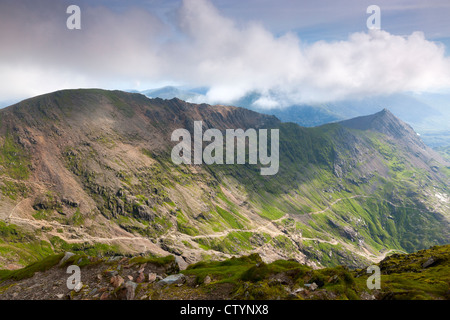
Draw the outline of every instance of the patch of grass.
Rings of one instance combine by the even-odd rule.
[[[0,166],[3,167],[4,172],[13,179],[24,180],[28,179],[30,172],[29,168],[30,162],[30,156],[14,139],[10,134],[6,134],[4,137],[3,143],[0,147]]]
[[[169,204],[171,207],[175,207],[176,206],[174,202],[170,200],[169,201],[165,201],[165,203]]]
[[[236,229],[243,229],[244,227],[236,217],[234,216],[229,212],[218,206],[216,206],[216,211],[227,223],[231,228]]]
[[[4,180],[2,186],[1,184],[0,189],[3,195],[8,197],[13,200],[17,200],[20,197],[26,197],[28,193],[28,189],[24,183],[8,181],[9,180]]]
[[[194,236],[199,234],[199,232],[194,226],[190,224],[188,220],[181,211],[178,211],[177,214],[177,230],[188,235]]]
[[[151,256],[147,257],[135,257],[131,259],[130,259],[129,263],[132,264],[136,264],[140,265],[145,263],[152,264],[158,266],[167,266],[176,262],[175,257],[172,255],[166,255],[168,256],[160,257]]]
[[[119,91],[104,91],[103,94],[107,96],[110,100],[112,104],[113,105],[124,115],[129,118],[133,117],[135,113],[133,107],[127,104],[122,97],[123,95],[124,94]]]
[[[450,245],[435,246],[425,250],[421,250],[411,254],[395,254],[388,257],[378,264],[381,270],[381,294],[388,299],[401,300],[414,300],[418,299],[422,300],[435,299],[448,299],[448,292],[450,289]],[[355,279],[357,287],[361,290],[365,290],[366,283],[368,276],[364,271],[366,270],[355,272],[359,277]],[[433,258],[434,263],[425,268],[423,264]]]
[[[79,226],[84,224],[85,219],[83,215],[80,211],[78,207],[71,219],[72,222],[74,226]]]
[[[0,221],[0,255],[4,258],[5,264],[10,263],[16,263],[22,265],[27,265],[49,255],[54,254],[52,247],[47,241],[39,240],[35,234],[29,233],[24,231],[16,225],[10,224]]]
[[[10,279],[18,281],[27,278],[31,277],[37,272],[43,272],[49,269],[58,264],[64,255],[62,252],[61,254],[53,255],[47,257],[40,261],[35,262],[28,266],[24,268],[16,270],[0,270],[0,281],[2,281]]]
[[[241,275],[240,279],[244,281],[258,282],[268,278],[272,275],[288,271],[295,271],[291,272],[291,276],[294,275],[294,280],[305,274],[306,272],[311,270],[311,268],[304,265],[302,265],[295,261],[278,260],[268,264],[262,262],[250,268]]]
[[[93,244],[85,242],[86,243],[77,243],[71,244],[56,236],[54,236],[49,240],[55,249],[56,252],[61,251],[69,251],[75,253],[83,253],[87,255],[94,256],[108,256],[122,253],[118,245],[110,245],[102,243],[95,243]]]
[[[270,220],[276,220],[282,217],[285,213],[281,211],[277,208],[273,206],[269,205],[263,205],[263,206],[260,212],[260,215]]]
[[[251,240],[255,233],[242,231],[235,232],[231,232],[226,236],[220,239],[216,238],[198,238],[193,240],[198,243],[199,243],[200,247],[205,250],[213,249],[214,250],[226,253],[235,254],[242,254],[242,252],[248,251],[253,249],[255,245]]]
[[[33,214],[32,215],[35,219],[40,220],[48,220],[51,215],[52,215],[53,211],[52,209],[42,209],[38,210],[35,210],[37,211]]]
[[[206,276],[212,277],[216,283],[235,283],[241,278],[242,274],[257,263],[262,263],[260,256],[256,254],[252,254],[252,255],[229,259],[222,261],[202,261],[195,264],[191,265],[185,270],[181,272],[187,275],[193,275],[196,277],[197,283],[202,283]]]

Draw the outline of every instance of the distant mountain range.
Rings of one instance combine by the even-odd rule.
[[[134,253],[173,254],[181,267],[197,261],[258,253],[265,262],[290,258],[313,267],[344,265],[358,267],[379,261],[391,252],[410,252],[449,242],[450,196],[450,164],[425,144],[412,128],[385,109],[372,114],[310,128],[280,121],[276,117],[237,107],[187,103],[179,99],[146,98],[143,94],[95,89],[58,91],[28,99],[0,111],[0,268],[15,268],[56,252],[68,251],[99,255]],[[193,133],[193,121],[202,121],[204,129],[279,129],[280,172],[273,176],[261,176],[259,165],[175,165],[171,159],[171,134],[175,129],[184,128]]]
[[[262,113],[274,115],[284,122],[294,122],[302,126],[311,127],[373,113],[385,108],[389,109],[395,115],[412,126],[422,137],[427,144],[434,147],[450,146],[450,94],[420,94],[406,93],[372,97],[356,100],[347,100],[336,102],[310,105],[304,104],[294,105],[282,108],[269,109],[258,107],[256,103],[262,96],[258,93],[252,93],[230,104],[236,106],[247,108]],[[151,98],[171,99],[176,98],[197,103],[206,102],[205,89],[199,90],[169,86],[140,92]]]

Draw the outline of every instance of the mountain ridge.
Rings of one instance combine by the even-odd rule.
[[[66,250],[98,250],[100,255],[111,251],[146,252],[162,255],[173,253],[181,263],[187,264],[209,257],[214,259],[254,252],[260,253],[266,262],[279,258],[292,258],[315,267],[345,264],[356,266],[371,260],[377,261],[388,250],[413,251],[430,245],[448,243],[448,173],[447,164],[428,147],[412,143],[419,137],[403,140],[380,132],[359,130],[337,123],[311,128],[281,122],[276,118],[240,108],[187,103],[181,100],[148,99],[144,95],[94,89],[60,91],[27,100],[0,111],[0,188],[3,197],[0,203],[0,219],[7,222],[6,231],[14,225],[26,231],[42,230],[33,240],[41,243],[38,252]],[[170,160],[170,134],[174,129],[183,128],[193,131],[193,122],[201,120],[206,128],[278,128],[280,132],[280,172],[274,177],[260,177],[257,166],[242,165],[224,166],[176,166]],[[7,246],[13,253],[5,256],[3,264],[22,263],[35,259],[35,247],[18,259],[12,257],[19,252],[10,246],[20,240],[7,240],[1,246]]]

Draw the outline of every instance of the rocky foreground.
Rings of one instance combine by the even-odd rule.
[[[194,264],[181,271],[174,256],[167,256],[162,258],[135,256],[90,257],[84,254],[74,254],[69,252],[49,256],[22,269],[0,271],[0,299],[53,300],[63,299],[78,300],[114,300],[229,299],[317,299],[333,300],[432,299],[438,300],[450,299],[450,245],[437,246],[410,254],[395,254],[388,257],[378,264],[381,271],[381,288],[372,290],[367,287],[367,280],[370,275],[365,269],[350,270],[342,266],[332,268],[316,269],[288,260],[279,260],[269,264],[264,263],[258,254],[220,261],[205,261]],[[74,281],[73,265],[79,267],[81,283]]]

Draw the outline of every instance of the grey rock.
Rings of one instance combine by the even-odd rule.
[[[185,276],[182,274],[174,274],[176,275],[171,275],[165,278],[158,282],[160,285],[164,285],[166,284],[168,285],[173,284],[177,284],[184,283],[185,279]]]
[[[70,252],[66,252],[63,258],[60,260],[59,265],[60,266],[64,264],[69,258],[75,255],[74,253]]]
[[[108,260],[108,262],[112,262],[119,261],[121,258],[121,256],[112,256],[114,257],[110,257]]]
[[[149,221],[153,221],[155,217],[155,213],[154,212],[149,206],[145,205],[140,205],[136,207],[135,206],[133,213],[137,215],[140,218]]]
[[[432,266],[436,261],[433,257],[430,257],[426,262],[422,264],[422,267],[425,268]]]
[[[126,299],[129,300],[133,300],[135,296],[135,291],[137,287],[137,283],[136,283],[132,281],[127,281],[125,285],[126,293]]]
[[[178,265],[180,270],[185,270],[187,268],[188,264],[184,259],[183,257],[179,256],[175,256],[175,259]]]
[[[308,284],[308,283],[304,285],[306,287],[313,291],[317,289],[318,287],[318,286],[314,281],[312,284]]]
[[[207,275],[204,280],[204,284],[207,285],[211,283],[211,279],[209,275]]]
[[[74,289],[74,290],[76,293],[80,292],[83,287],[83,284],[80,280],[76,285]]]
[[[305,288],[298,288],[296,289],[291,293],[295,295],[305,290],[303,289]]]

